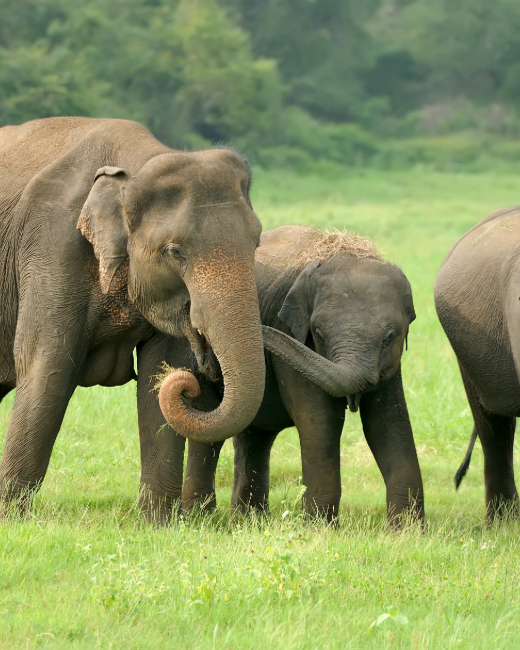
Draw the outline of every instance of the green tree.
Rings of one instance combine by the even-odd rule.
[[[326,120],[349,121],[363,114],[369,97],[365,88],[364,73],[371,68],[375,61],[377,49],[364,25],[380,5],[379,0],[272,0],[225,0],[226,4],[234,9],[237,19],[250,32],[255,55],[273,57],[278,60],[282,78],[288,89],[287,100],[304,108],[316,117]]]
[[[447,0],[388,0],[382,8],[372,27],[372,34],[390,52],[406,51],[413,60],[424,66],[427,70],[421,81],[422,86],[423,102],[432,102],[459,94],[484,103],[502,101],[520,104],[520,4],[515,0],[461,0],[454,2]]]
[[[99,0],[78,4],[60,0],[24,0],[18,3],[3,0],[8,18],[8,28],[0,30],[0,119],[1,123],[18,122],[37,117],[65,114],[103,115],[133,118],[144,122],[164,141],[177,145],[236,139],[248,143],[259,139],[276,119],[282,104],[283,87],[280,83],[275,60],[252,56],[247,33],[232,22],[216,0],[115,0],[110,3]],[[31,18],[33,8],[38,19]]]

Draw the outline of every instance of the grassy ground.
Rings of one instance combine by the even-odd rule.
[[[139,473],[139,461],[134,384],[117,389],[79,389],[72,400],[52,457],[51,467],[31,518],[23,522],[4,522],[0,528],[0,648],[261,648],[495,648],[520,648],[520,525],[515,523],[487,529],[484,525],[482,454],[477,446],[470,471],[459,493],[454,493],[452,477],[464,454],[472,426],[454,358],[435,316],[432,295],[433,278],[446,252],[459,235],[494,208],[517,203],[520,189],[517,177],[500,174],[452,175],[423,172],[357,172],[325,178],[281,171],[256,173],[253,202],[266,230],[284,222],[336,227],[371,235],[385,254],[401,266],[412,283],[418,319],[411,327],[410,348],[403,359],[405,387],[425,484],[428,533],[411,529],[395,535],[385,528],[384,485],[365,442],[357,415],[348,413],[342,441],[342,524],[338,531],[302,522],[299,506],[301,488],[299,450],[295,431],[285,431],[274,446],[272,464],[272,516],[264,521],[233,521],[228,513],[232,475],[232,446],[226,442],[217,478],[219,507],[212,517],[180,522],[162,531],[139,525],[135,505]],[[10,395],[0,407],[0,418],[5,432],[12,402]]]

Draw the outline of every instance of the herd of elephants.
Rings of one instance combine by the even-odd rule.
[[[223,440],[233,437],[235,454],[232,508],[265,510],[268,504],[270,450],[279,431],[295,425],[300,436],[305,510],[336,522],[341,494],[340,440],[346,409],[359,410],[366,439],[385,481],[389,522],[397,526],[404,515],[424,519],[423,484],[401,380],[401,355],[415,314],[409,281],[398,267],[382,259],[369,240],[339,232],[323,232],[299,226],[285,226],[263,233],[250,201],[250,172],[244,158],[227,148],[190,152],[174,150],[158,142],[146,128],[132,121],[75,117],[43,119],[0,129],[0,399],[17,388],[0,467],[1,513],[11,506],[23,512],[43,480],[69,400],[77,386],[117,386],[136,379],[141,459],[140,507],[147,519],[166,524],[175,508],[215,507],[214,477]],[[457,357],[475,425],[470,446],[455,480],[459,483],[468,466],[476,435],[482,442],[488,519],[516,509],[518,501],[513,469],[513,447],[516,418],[520,412],[520,208],[495,211],[462,237],[446,256],[435,283],[437,313]],[[187,467],[183,469],[186,437],[189,441]]]

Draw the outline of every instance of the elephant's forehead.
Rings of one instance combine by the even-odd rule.
[[[374,309],[381,310],[386,306],[390,309],[402,307],[405,295],[405,290],[399,277],[394,274],[390,268],[384,269],[384,265],[380,264],[383,268],[376,271],[371,264],[368,268],[363,269],[363,265],[352,267],[341,266],[335,270],[320,274],[316,274],[314,301],[315,309],[335,310],[339,309],[344,310],[361,308],[370,310]]]
[[[317,269],[316,276],[317,283],[324,289],[328,287],[332,290],[342,291],[344,287],[360,288],[364,290],[372,286],[380,286],[392,284],[398,279],[390,266],[380,261],[369,258],[360,259],[339,255],[325,262]]]
[[[210,150],[198,152],[171,152],[156,156],[147,162],[136,175],[136,181],[142,180],[146,182],[160,182],[170,178],[174,181],[181,182],[188,184],[195,183],[218,187],[232,185],[249,180],[249,170],[245,161],[239,156],[233,152],[225,150]]]

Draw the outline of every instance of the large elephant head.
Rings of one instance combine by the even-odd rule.
[[[308,264],[299,275],[287,294],[278,316],[290,329],[294,337],[285,336],[272,328],[264,327],[264,340],[266,348],[283,359],[330,394],[339,397],[346,396],[351,410],[356,411],[363,393],[394,375],[399,366],[409,325],[415,318],[411,289],[407,279],[396,266],[375,259],[338,255],[323,262],[316,260]]]
[[[169,152],[153,156],[133,176],[120,167],[103,167],[97,171],[94,184],[83,207],[77,227],[92,244],[99,263],[100,284],[103,292],[109,292],[117,271],[127,270],[128,295],[146,319],[164,333],[182,335],[183,311],[189,303],[191,323],[201,338],[211,346],[220,364],[225,384],[223,402],[214,412],[206,413],[192,409],[181,396],[196,395],[199,385],[190,373],[179,372],[171,375],[163,393],[170,420],[179,433],[207,442],[224,438],[231,431],[237,433],[247,426],[256,413],[263,397],[265,373],[263,346],[257,295],[253,272],[254,254],[259,241],[261,226],[252,209],[249,197],[250,174],[245,160],[231,151],[222,148],[197,152]]]

